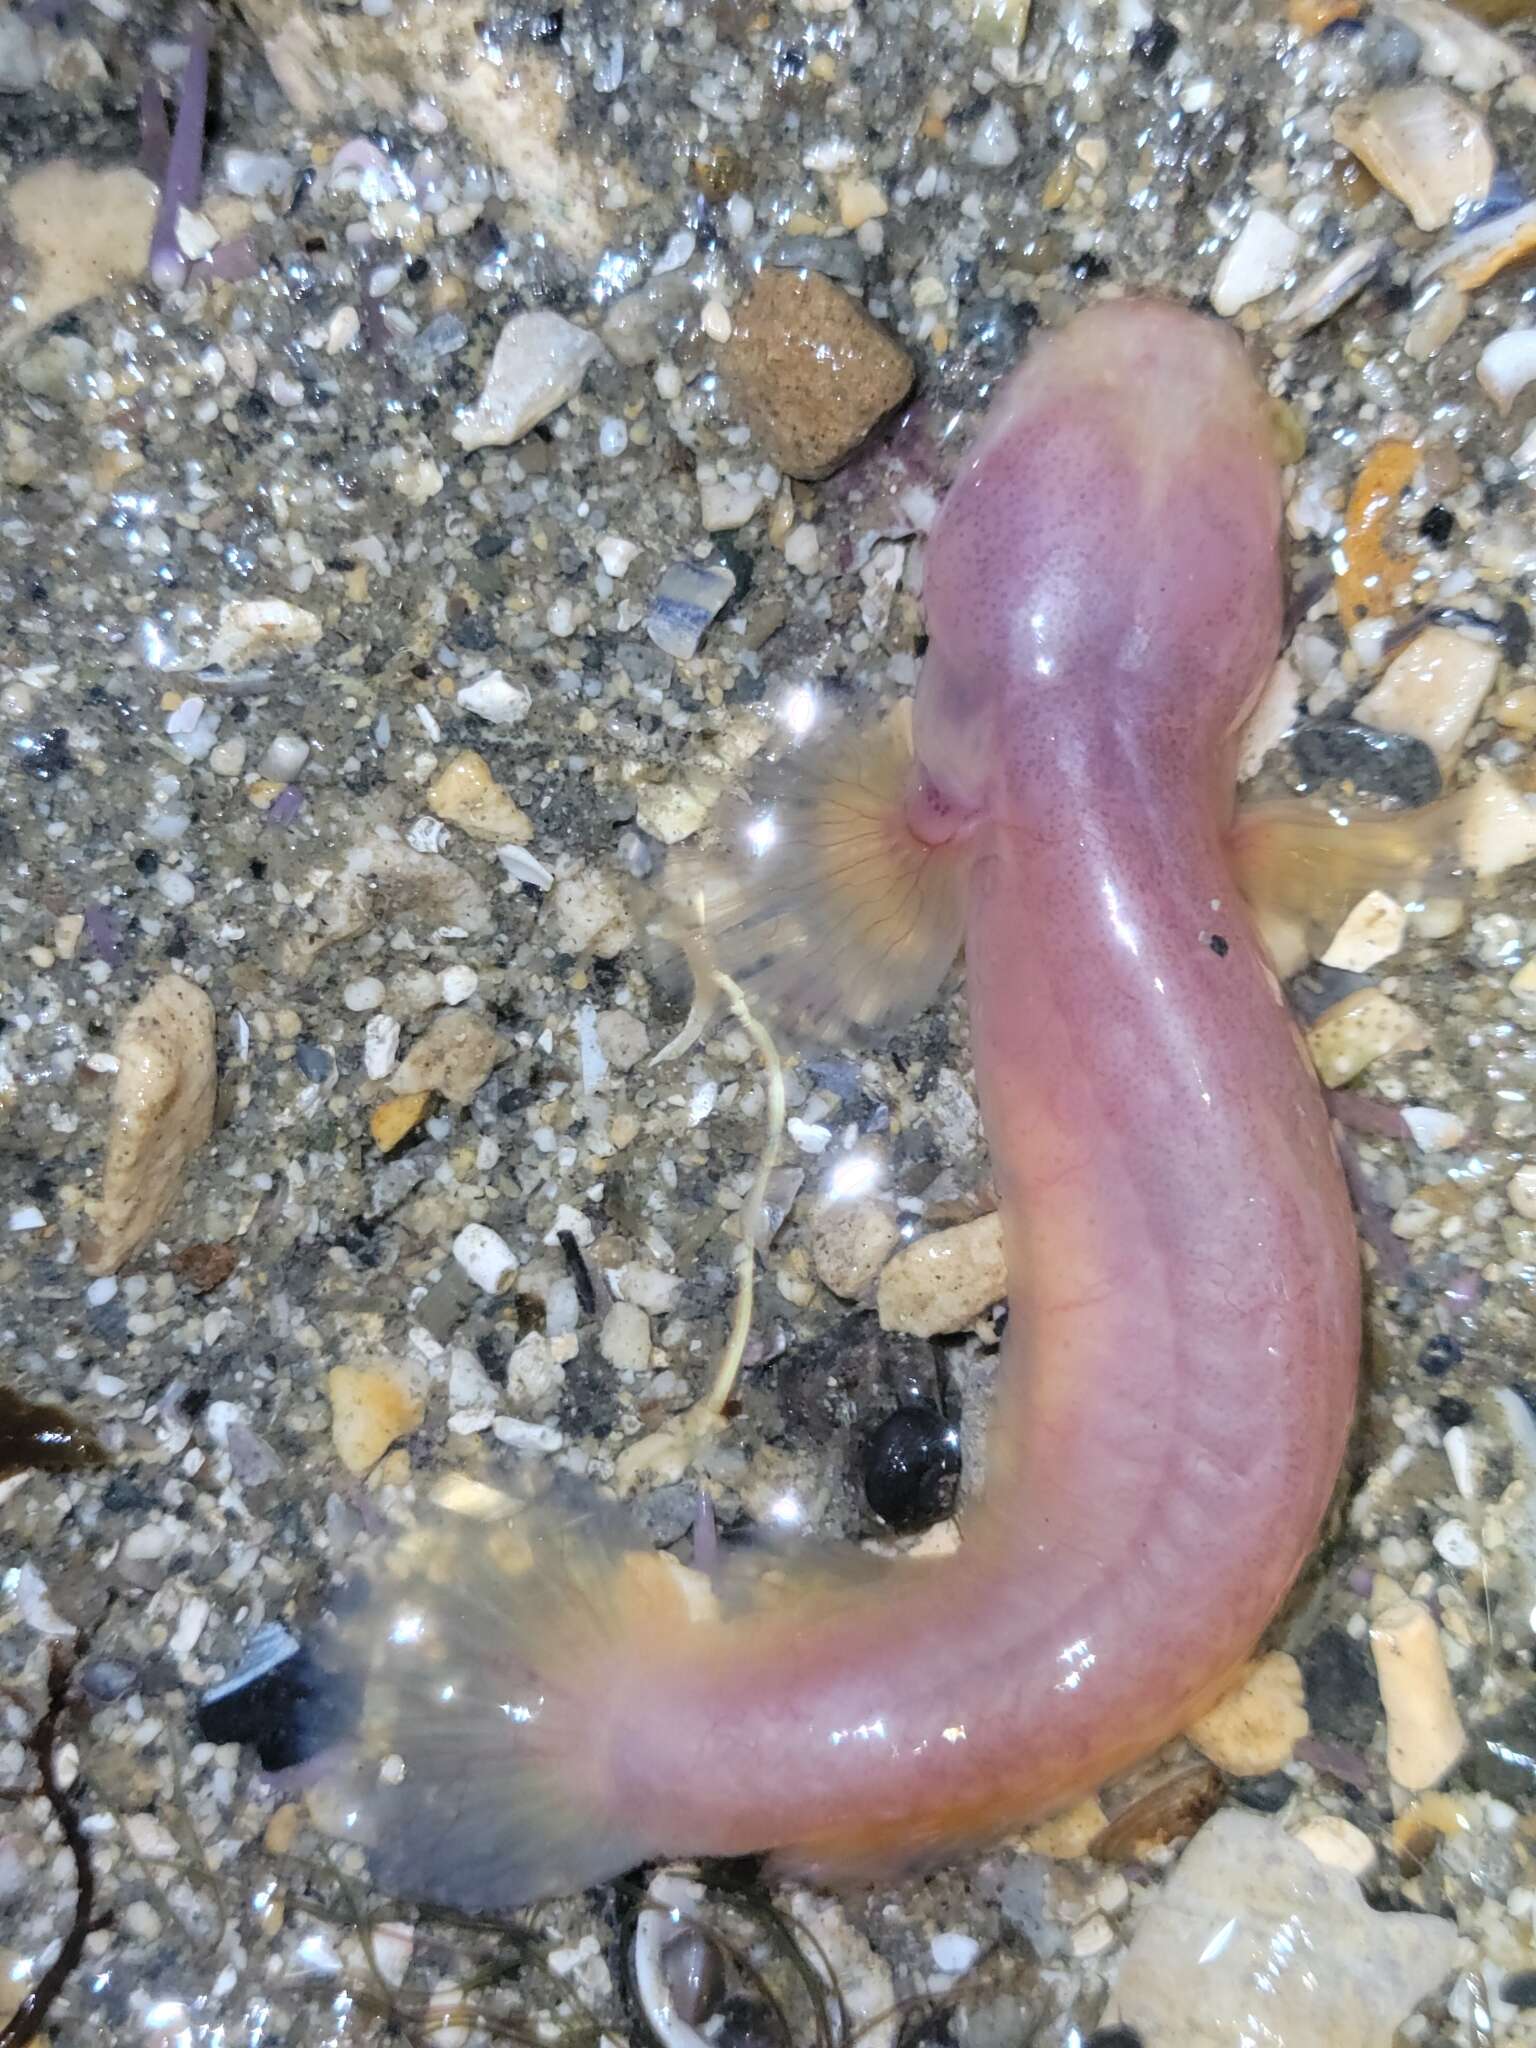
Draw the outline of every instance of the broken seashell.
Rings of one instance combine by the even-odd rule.
[[[1536,254],[1536,200],[1484,221],[1457,236],[1429,258],[1414,275],[1415,287],[1440,277],[1464,291],[1476,290],[1506,268]]]
[[[1295,337],[1315,329],[1345,305],[1380,271],[1392,245],[1386,237],[1376,237],[1348,248],[1320,272],[1297,287],[1273,323],[1278,334]]]
[[[104,1191],[96,1235],[83,1252],[82,1263],[92,1275],[113,1274],[153,1233],[178,1195],[188,1162],[211,1136],[216,1094],[215,1016],[212,1004],[203,990],[182,976],[169,973],[154,984],[124,1019],[113,1048],[118,1062],[104,1178]]]
[[[1428,744],[1443,771],[1455,764],[1497,672],[1500,656],[1496,645],[1481,636],[1442,626],[1429,626],[1397,654],[1380,681],[1357,703],[1354,716],[1361,723],[1381,730],[1408,734]]]
[[[464,450],[513,445],[578,392],[592,360],[606,353],[596,336],[546,307],[513,315],[496,343],[480,398],[472,407],[462,410],[453,427],[454,438]]]
[[[1477,381],[1493,398],[1501,414],[1507,414],[1515,400],[1528,384],[1536,380],[1536,326],[1511,329],[1491,341],[1480,356],[1476,370]]]
[[[1426,74],[1450,80],[1466,92],[1485,93],[1525,73],[1525,61],[1513,44],[1438,0],[1391,0],[1387,11],[1416,37],[1420,43],[1419,66]]]
[[[1377,92],[1360,106],[1341,108],[1332,121],[1335,138],[1364,164],[1379,183],[1409,208],[1416,226],[1427,231],[1445,227],[1459,210],[1487,198],[1495,169],[1495,153],[1486,127],[1476,110],[1441,85],[1424,83]]]
[[[1269,295],[1285,283],[1301,246],[1301,237],[1282,217],[1263,207],[1254,207],[1223,256],[1212,287],[1211,303],[1218,315],[1229,317],[1248,305]]]

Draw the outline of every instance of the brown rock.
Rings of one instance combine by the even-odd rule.
[[[186,1246],[174,1256],[171,1263],[173,1272],[193,1292],[200,1295],[211,1292],[226,1281],[238,1261],[238,1252],[234,1245],[226,1243],[204,1242]]]
[[[789,476],[813,480],[829,475],[847,459],[880,420],[905,397],[913,382],[913,364],[901,345],[845,290],[821,274],[766,269],[736,313],[733,333],[722,362],[734,398],[766,455]]]

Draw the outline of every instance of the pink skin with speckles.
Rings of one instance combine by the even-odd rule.
[[[778,1851],[796,1866],[824,1872],[886,1868],[969,1844],[1061,1808],[1187,1725],[1232,1682],[1308,1556],[1337,1476],[1355,1403],[1360,1291],[1353,1223],[1320,1091],[1235,884],[1224,847],[1232,816],[1234,734],[1276,655],[1281,619],[1278,474],[1261,396],[1238,342],[1215,322],[1155,302],[1099,307],[1035,349],[1000,394],[929,538],[924,591],[930,642],[913,712],[917,767],[905,814],[917,838],[964,865],[965,968],[977,1081],[1003,1218],[1011,1305],[982,1494],[952,1555],[788,1571],[779,1587],[708,1623],[629,1620],[595,1680],[566,1687],[561,1725],[581,1723],[579,1784],[572,1735],[546,1744],[586,1825],[580,1841],[500,1876],[509,1896],[606,1874],[642,1853]]]

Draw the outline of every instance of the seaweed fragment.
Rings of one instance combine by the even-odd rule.
[[[63,1408],[33,1401],[12,1388],[0,1386],[0,1480],[29,1469],[59,1472],[85,1469],[107,1463],[107,1454],[96,1438]]]
[[[0,2048],[25,2048],[38,2038],[52,2007],[82,1959],[88,1934],[92,1931],[95,1900],[95,1875],[74,1792],[61,1787],[57,1773],[57,1741],[75,1662],[74,1646],[54,1645],[50,1659],[46,1705],[25,1743],[36,1765],[42,1791],[71,1856],[75,1872],[75,1900],[70,1922],[53,1960],[0,2032]],[[7,1698],[25,1704],[12,1688],[5,1688]]]

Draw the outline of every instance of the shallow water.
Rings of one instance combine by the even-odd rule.
[[[1531,83],[1419,3],[1311,35],[1257,8],[1037,5],[1021,50],[993,47],[962,12],[886,0],[862,6],[288,9],[255,1],[217,26],[206,180],[179,290],[146,282],[153,188],[135,181],[144,80],[177,99],[186,24],[98,4],[0,16],[0,122],[8,309],[0,330],[0,669],[4,1382],[96,1433],[109,1464],[0,1479],[0,1786],[0,2017],[50,1970],[86,1863],[95,1887],[80,1954],[43,2024],[56,2045],[645,2039],[625,1969],[632,1887],[534,1912],[518,1937],[425,1920],[371,1896],[298,1785],[271,1786],[249,1749],[203,1739],[194,1712],[265,1622],[312,1629],[380,1517],[457,1475],[506,1485],[534,1464],[607,1483],[624,1448],[680,1416],[721,1353],[767,1098],[756,1048],[736,1021],[654,1065],[688,1013],[687,973],[648,927],[657,877],[754,753],[860,696],[901,697],[921,651],[921,539],[957,433],[1038,326],[1125,288],[1207,299],[1256,207],[1284,222],[1275,290],[1234,311],[1300,451],[1288,484],[1296,694],[1314,714],[1350,706],[1385,665],[1380,635],[1345,633],[1333,599],[1351,485],[1379,440],[1417,441],[1390,624],[1435,607],[1500,661],[1449,776],[1530,778],[1531,400],[1476,381],[1487,343],[1531,317],[1517,266],[1469,290],[1460,319],[1416,279],[1447,239],[1353,171],[1329,129],[1337,107],[1435,74],[1486,122],[1507,200],[1530,162]],[[1280,2041],[1536,2042],[1536,1886],[1531,1865],[1536,1429],[1527,1400],[1536,1239],[1533,870],[1516,866],[1420,916],[1369,975],[1416,1027],[1356,1079],[1355,1173],[1367,1224],[1369,1345],[1358,1445],[1329,1538],[1272,1641],[1300,1661],[1307,1719],[1258,1775],[1216,1770],[1186,1743],[1105,1800],[1099,1859],[1057,1834],[839,1902],[771,1895],[831,1961],[863,2038],[921,2048],[1084,2043],[1106,2024],[1133,1945],[1170,1997],[1195,1984],[1182,2041],[1239,2042],[1269,1993],[1154,1954],[1185,1839],[1216,1807],[1271,1832],[1233,1838],[1259,1954],[1313,1944],[1323,1994]],[[948,1414],[972,1484],[998,1328],[990,1310],[933,1344],[888,1331],[813,1226],[825,1194],[872,1204],[909,1238],[990,1207],[958,993],[884,1047],[796,1061],[737,1413],[685,1472],[634,1489],[654,1539],[687,1557],[701,1482],[727,1542],[763,1524],[880,1541],[865,1489],[865,1440],[902,1403]],[[784,480],[716,376],[754,267],[779,257],[849,287],[913,360],[916,406],[812,484]],[[143,1245],[111,1272],[87,1269],[124,1016],[167,970],[207,991],[218,1063],[214,1126]],[[1367,1632],[1396,1590],[1422,1603],[1467,1747],[1434,1791],[1395,1779]],[[604,337],[575,394],[509,447],[455,437],[510,314],[540,306]],[[1424,747],[1338,753],[1273,748],[1258,785],[1423,795]],[[704,2028],[724,2048],[829,2039],[781,1958]],[[1453,1920],[1462,1942],[1416,2018],[1380,1923],[1354,1919],[1368,1905]],[[1288,294],[1376,236],[1381,266],[1351,301],[1297,338]],[[387,1130],[404,1057],[441,1018],[471,1020]],[[665,576],[687,561],[716,616],[646,627]],[[1285,1857],[1279,1834],[1325,1845],[1349,1910]],[[775,1921],[754,1903],[721,1931],[758,1956]],[[476,56],[518,102],[509,124],[475,98]],[[1354,984],[1324,968],[1297,995],[1306,1015]],[[55,1789],[38,1793],[38,1716]]]

